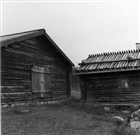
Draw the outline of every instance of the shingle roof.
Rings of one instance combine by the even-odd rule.
[[[44,35],[60,53],[66,60],[70,65],[74,66],[74,65],[71,61],[65,54],[56,44],[49,36],[46,32],[45,29],[37,29],[39,30],[35,30],[19,33],[13,34],[2,36],[0,36],[0,47],[6,46],[14,43],[22,41],[28,39],[38,36]]]
[[[82,61],[83,62],[78,64],[81,65],[77,68],[77,72],[86,72],[84,73],[90,72],[94,73],[99,72],[97,73],[104,72],[120,71],[129,70],[135,70],[140,69],[140,50],[130,50],[126,51],[114,52],[98,54],[90,55],[89,56],[87,59]]]

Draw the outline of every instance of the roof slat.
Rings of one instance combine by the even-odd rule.
[[[104,52],[106,53],[95,54],[91,56],[93,57],[88,58],[86,62],[85,63],[86,66],[82,65],[78,68],[81,69],[81,72],[85,71],[85,68],[89,70],[88,71],[100,72],[108,70],[108,71],[111,70],[115,70],[122,71],[123,69],[127,70],[126,69],[132,70],[130,69],[134,70],[135,67],[137,69],[139,66],[140,68],[140,50],[125,50],[127,51],[112,52],[108,53]],[[129,59],[126,57],[131,56],[132,58],[133,59]],[[81,68],[82,66],[82,70]]]

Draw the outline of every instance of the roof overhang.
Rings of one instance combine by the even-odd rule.
[[[0,38],[1,46],[1,47],[9,45],[17,42],[24,41],[24,40],[32,38],[38,36],[42,35],[46,32],[45,31],[44,29],[38,29],[40,30],[31,31],[23,32],[23,33],[19,33],[8,35],[2,36],[0,37],[1,39]],[[13,36],[13,38],[9,39],[11,38],[3,40],[4,37],[9,37],[7,36]],[[21,34],[21,36],[18,36],[14,38],[15,35],[20,35]]]
[[[73,75],[83,75],[96,74],[107,73],[120,72],[133,71],[140,71],[140,67],[138,68],[125,69],[115,70],[111,70],[97,71],[93,71],[85,72],[81,72],[73,73]]]

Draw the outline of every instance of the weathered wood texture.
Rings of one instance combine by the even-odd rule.
[[[136,104],[134,103],[140,104],[140,72],[139,70],[137,71],[131,71],[115,73],[111,73],[97,74],[86,75],[80,78],[85,78],[80,80],[84,81],[81,83],[83,84],[84,82],[84,87],[85,87],[84,91],[87,91],[82,93],[83,95],[82,97],[86,98],[86,100],[91,100],[96,101],[101,103],[118,104],[124,104],[122,103],[129,104]],[[119,79],[128,79],[129,81],[129,88],[120,88],[119,83]]]
[[[70,92],[69,79],[69,74],[71,70],[71,66],[56,49],[55,47],[51,45],[51,42],[44,37],[40,36],[35,38],[9,45],[1,48],[1,82],[2,102],[8,102],[13,101],[11,102],[19,101],[32,100],[33,97],[34,99],[34,95],[32,92],[32,73],[31,68],[33,65],[42,66],[50,66],[51,68],[51,75],[52,79],[51,88],[51,94],[46,92],[46,96],[45,100],[51,98],[56,98],[58,99],[63,97],[67,97]],[[38,98],[40,98],[39,94],[38,93]]]

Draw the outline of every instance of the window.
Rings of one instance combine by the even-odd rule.
[[[120,79],[119,83],[119,87],[122,88],[129,88],[129,83],[128,79]]]

